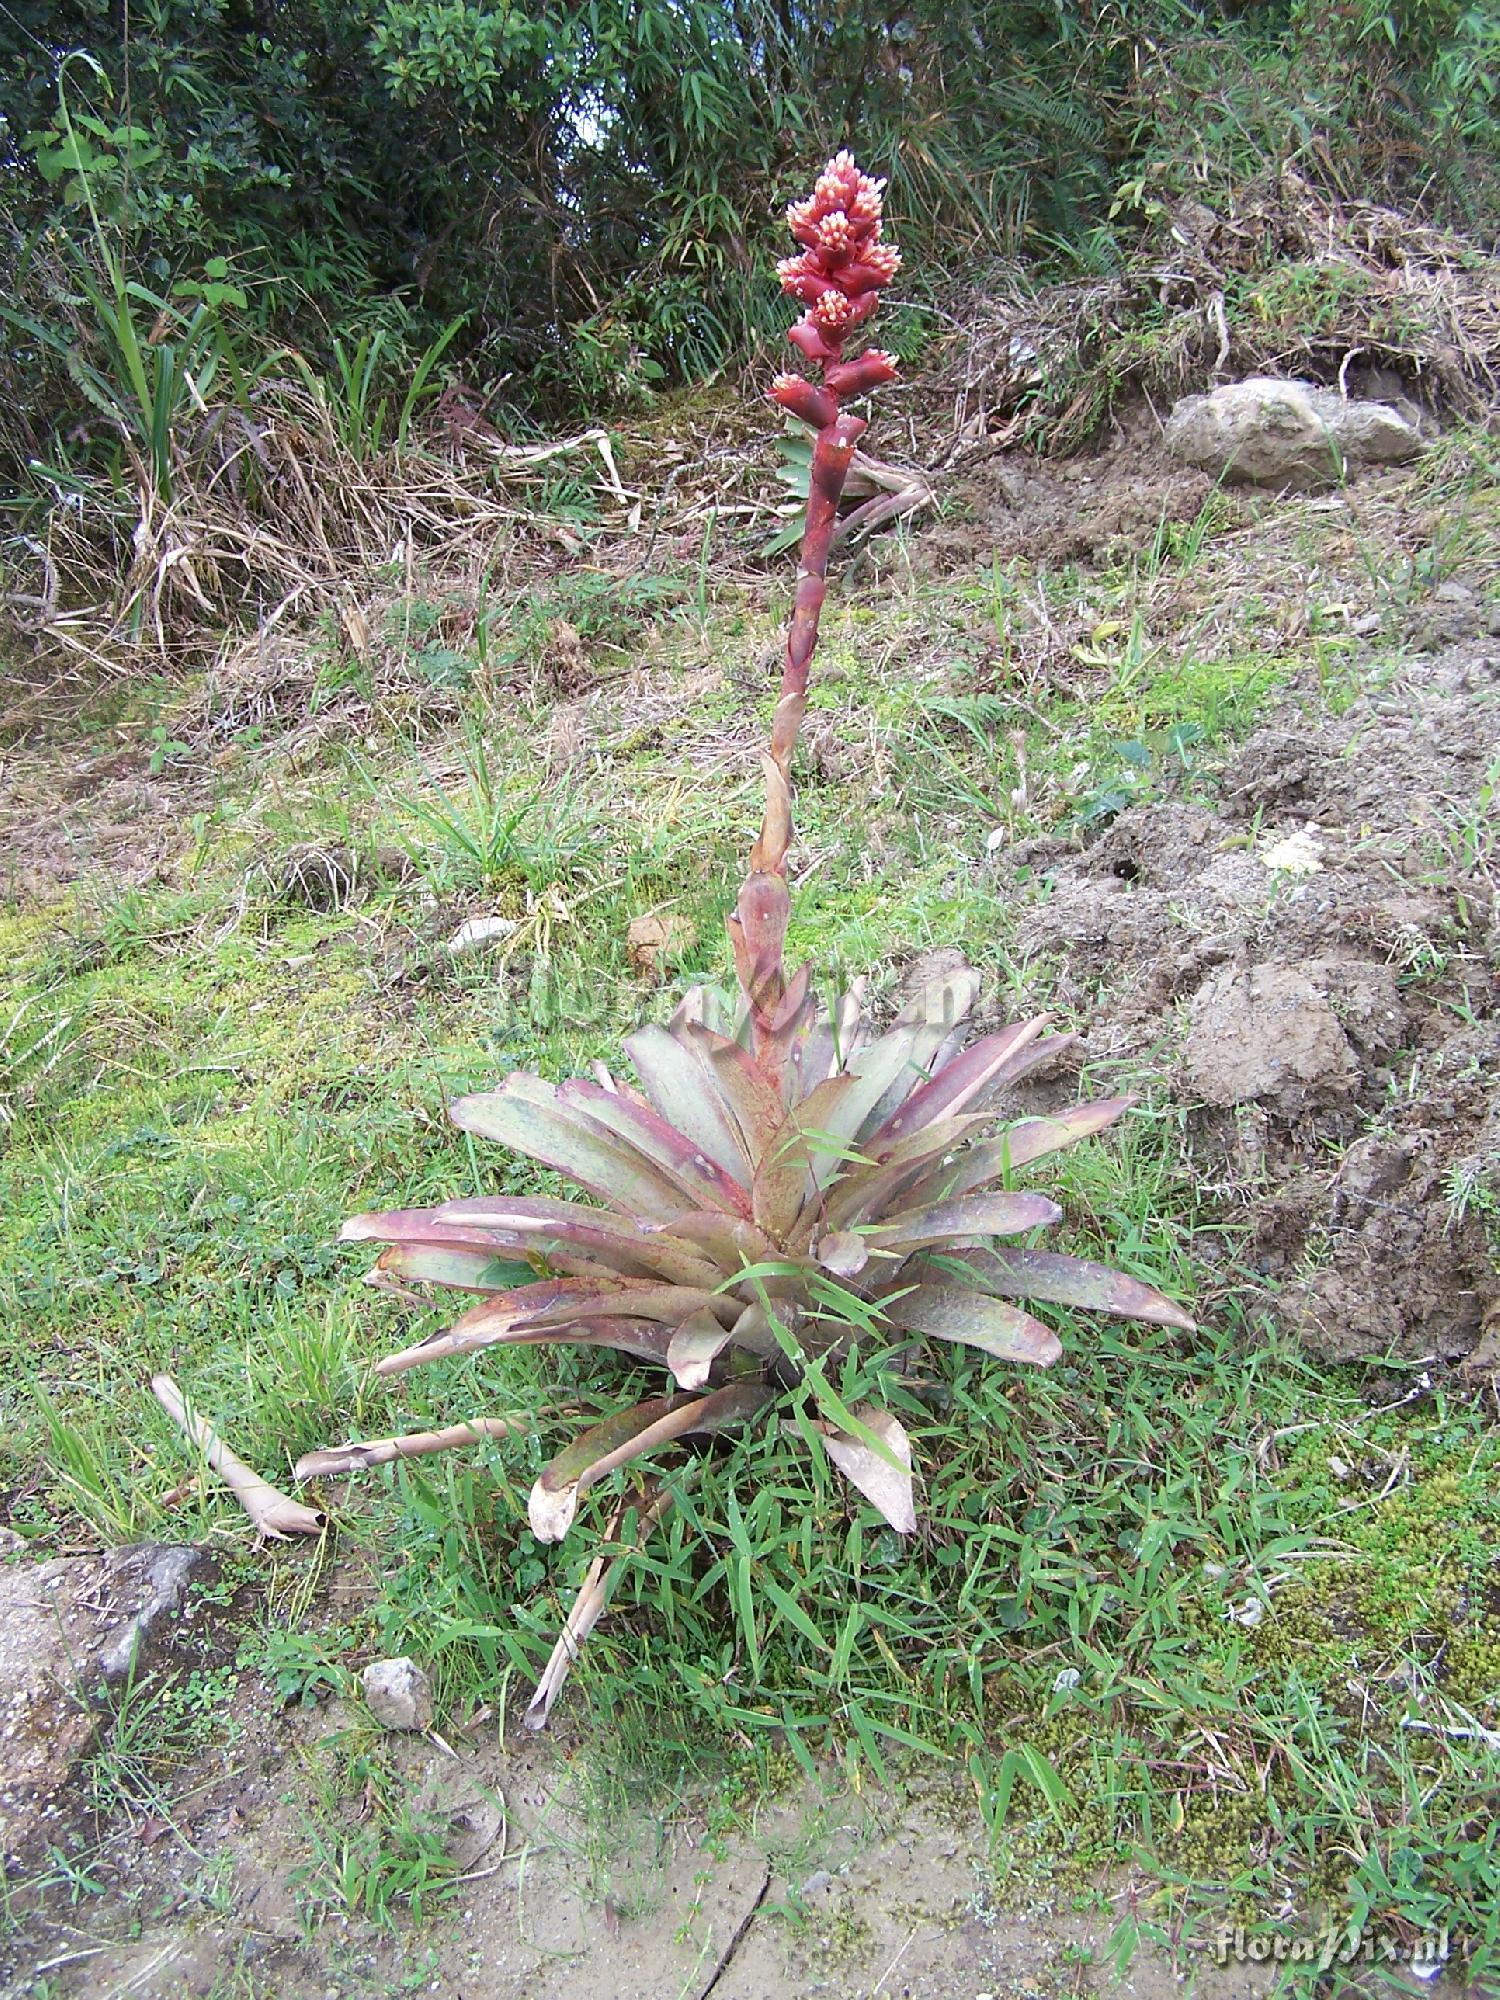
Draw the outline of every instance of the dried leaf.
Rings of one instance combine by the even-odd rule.
[[[685,1435],[717,1431],[748,1420],[774,1400],[771,1391],[751,1385],[735,1385],[706,1396],[680,1395],[653,1399],[614,1416],[586,1431],[548,1465],[533,1486],[528,1509],[532,1532],[541,1542],[560,1541],[572,1523],[579,1498],[597,1481],[622,1464]]]
[[[249,1467],[226,1445],[207,1421],[191,1410],[176,1383],[164,1373],[152,1377],[151,1386],[156,1398],[179,1428],[197,1444],[209,1466],[226,1482],[257,1529],[258,1537],[285,1540],[296,1534],[322,1534],[327,1526],[327,1516],[280,1492]]]
[[[627,952],[633,967],[643,976],[654,979],[660,977],[667,959],[685,950],[696,940],[695,927],[681,914],[669,913],[665,915],[645,914],[632,919],[628,926],[626,938]]]
[[[612,1557],[601,1553],[589,1567],[565,1624],[526,1710],[525,1722],[534,1732],[545,1726],[558,1695],[584,1642],[607,1607],[614,1576],[626,1560],[643,1546],[647,1535],[673,1504],[671,1492],[650,1482],[641,1495],[642,1505],[638,1517],[636,1538],[630,1549]],[[606,1539],[613,1540],[627,1513],[626,1504],[616,1510],[606,1532]]]
[[[294,1466],[294,1478],[300,1483],[314,1478],[341,1476],[383,1464],[423,1456],[505,1437],[529,1427],[528,1418],[478,1418],[441,1429],[318,1449],[303,1455]]]
[[[715,1313],[698,1310],[673,1331],[667,1352],[667,1364],[681,1390],[697,1390],[707,1386],[712,1363],[733,1338],[733,1328],[723,1324]]]
[[[909,1439],[899,1421],[889,1412],[870,1404],[855,1405],[852,1413],[873,1433],[901,1463],[899,1471],[862,1442],[825,1421],[816,1425],[832,1462],[899,1534],[911,1534],[916,1528],[911,1469],[912,1457]]]

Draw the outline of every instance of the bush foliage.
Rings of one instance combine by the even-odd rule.
[[[79,372],[100,363],[86,300],[101,277],[90,196],[125,275],[155,300],[295,348],[320,370],[376,335],[393,384],[454,320],[462,320],[448,360],[484,392],[490,416],[608,406],[708,372],[778,324],[763,251],[765,224],[823,156],[854,134],[873,170],[891,175],[891,216],[924,273],[953,271],[977,249],[1108,262],[1154,213],[1157,192],[1213,189],[1283,161],[1341,191],[1381,186],[1472,212],[1490,183],[1500,24],[1482,0],[1256,0],[1190,5],[1183,0],[1003,0],[879,7],[870,0],[423,0],[150,1],[128,12],[104,0],[20,0],[0,13],[0,147],[6,175],[0,273],[11,308],[62,337],[11,340],[0,373],[8,457],[35,457],[89,416]]]

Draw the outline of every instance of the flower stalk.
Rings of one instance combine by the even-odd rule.
[[[838,506],[865,420],[843,410],[844,401],[895,378],[896,361],[883,350],[867,349],[853,360],[844,360],[844,345],[878,308],[880,290],[899,270],[900,254],[881,240],[884,183],[861,173],[848,151],[830,159],[808,199],[790,205],[786,219],[802,250],[777,264],[783,288],[808,308],[789,332],[790,341],[823,378],[818,384],[797,373],[780,373],[769,388],[770,398],[815,430],[797,588],[770,743],[763,757],[767,803],[747,876],[728,924],[739,980],[749,1006],[757,1060],[774,1074],[807,997],[806,971],[787,981],[783,954],[791,903],[785,875],[792,838],[792,758],[806,707],[808,681],[826,592],[827,563],[837,524]]]

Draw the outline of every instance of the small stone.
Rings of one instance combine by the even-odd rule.
[[[455,957],[468,954],[512,935],[518,928],[517,922],[500,916],[467,919],[448,941],[447,950]]]
[[[805,1900],[825,1894],[832,1889],[834,1877],[828,1870],[819,1870],[808,1877],[801,1885],[800,1895]]]
[[[409,1658],[403,1656],[372,1663],[364,1669],[361,1679],[365,1701],[374,1719],[388,1730],[423,1732],[431,1726],[433,1715],[431,1686],[426,1674]]]

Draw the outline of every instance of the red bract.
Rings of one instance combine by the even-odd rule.
[[[900,253],[881,240],[884,182],[863,174],[846,150],[829,161],[809,198],[790,204],[786,220],[802,251],[776,265],[783,289],[808,308],[788,334],[793,345],[824,374],[821,387],[796,374],[780,373],[769,387],[770,398],[816,431],[797,592],[766,771],[767,803],[761,834],[751,857],[751,872],[728,923],[741,985],[748,996],[758,1059],[775,1074],[795,1011],[797,981],[786,980],[781,949],[789,913],[786,860],[791,838],[791,758],[805,708],[807,682],[826,585],[826,568],[841,496],[864,420],[842,412],[842,402],[895,378],[897,364],[887,352],[872,348],[846,362],[843,346],[878,308],[880,291],[896,275]]]

